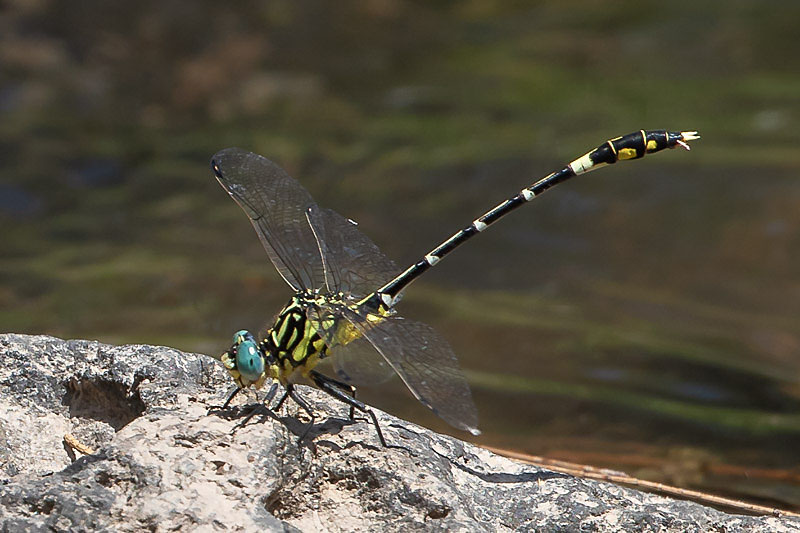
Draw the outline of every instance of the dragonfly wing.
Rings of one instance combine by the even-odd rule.
[[[306,217],[307,208],[317,207],[310,193],[276,164],[263,157],[238,148],[229,148],[216,153],[212,159],[212,167],[219,182],[249,217],[270,259],[285,281],[296,291],[322,287],[325,281],[319,247]]]
[[[428,325],[398,317],[386,317],[377,322],[346,308],[343,314],[359,333],[371,343],[400,377],[415,397],[438,416],[453,426],[476,435],[480,433],[477,428],[477,413],[468,384],[458,364],[457,358],[446,340]]]
[[[331,210],[314,205],[307,210],[308,221],[317,239],[324,261],[325,275],[329,291],[335,293],[340,291],[358,298],[367,296],[397,275],[399,270],[394,262],[383,254],[370,238],[357,229],[356,223]]]
[[[342,317],[344,306],[329,307],[309,306],[306,311],[307,316],[328,347],[328,357],[322,360],[315,368],[345,383],[357,386],[366,385],[376,385],[386,382],[394,376],[395,371],[367,340],[362,337],[358,330]]]

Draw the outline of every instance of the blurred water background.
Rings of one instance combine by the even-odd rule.
[[[795,509],[800,508],[800,269],[800,41],[797,36],[800,3],[755,1],[663,2],[371,1],[132,2],[11,0],[0,11],[0,330],[122,343],[158,343],[196,352],[220,353],[236,329],[264,327],[291,295],[268,260],[244,215],[212,178],[207,162],[218,149],[236,145],[267,155],[301,181],[321,204],[354,219],[385,253],[404,266],[494,204],[606,139],[638,129],[698,129],[703,136],[691,152],[669,152],[581,177],[534,201],[461,249],[409,289],[399,311],[430,324],[450,340],[472,384],[484,433],[476,442],[624,470],[632,475]],[[466,439],[416,403],[396,380],[393,387],[362,391],[366,400],[393,413]]]

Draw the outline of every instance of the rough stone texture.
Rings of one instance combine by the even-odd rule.
[[[704,506],[556,473],[521,464],[378,412],[387,441],[405,448],[380,448],[373,428],[361,420],[349,421],[346,408],[316,391],[302,388],[302,392],[319,414],[307,440],[297,442],[307,422],[292,403],[279,414],[264,410],[248,424],[234,431],[248,411],[243,406],[208,413],[209,406],[221,403],[231,384],[220,364],[207,357],[154,346],[111,346],[89,341],[63,341],[46,336],[0,335],[0,522],[4,531],[72,530],[163,531],[186,529],[201,531],[327,531],[705,531],[800,531],[800,519],[730,515]],[[98,452],[73,461],[62,437],[69,432]]]

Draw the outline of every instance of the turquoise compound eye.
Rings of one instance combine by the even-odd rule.
[[[256,381],[260,378],[264,371],[264,361],[258,349],[256,342],[250,338],[241,342],[236,349],[236,367],[243,377],[251,381]]]
[[[249,331],[245,330],[239,330],[233,335],[233,339],[232,343],[235,345],[246,340],[253,340],[251,335]]]

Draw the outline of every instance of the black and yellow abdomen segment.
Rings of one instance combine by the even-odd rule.
[[[654,153],[669,148],[680,146],[689,149],[688,142],[699,138],[696,131],[682,132],[673,132],[662,130],[640,130],[640,131],[632,133],[609,140],[594,150],[573,161],[568,167],[576,176],[584,173],[621,160],[631,160],[643,157],[647,154]]]

